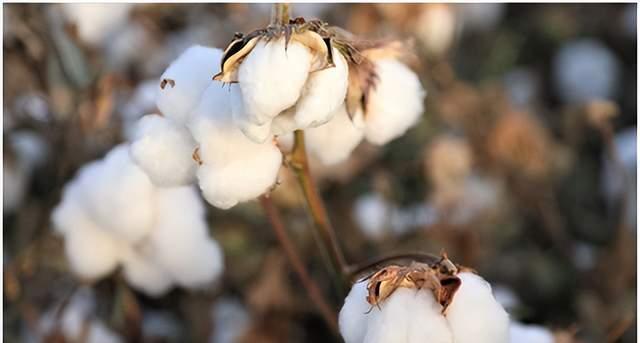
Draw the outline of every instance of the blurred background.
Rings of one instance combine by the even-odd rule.
[[[492,283],[496,296],[518,322],[543,325],[563,335],[567,342],[636,342],[636,220],[637,31],[636,4],[293,4],[293,16],[321,19],[369,39],[394,37],[411,41],[419,58],[416,68],[428,93],[423,121],[406,135],[381,148],[362,143],[349,161],[332,168],[312,164],[348,262],[357,263],[380,256],[409,251],[438,253],[445,248],[452,260],[473,267]],[[142,337],[144,342],[339,342],[319,317],[283,256],[258,203],[247,203],[226,212],[207,207],[213,235],[224,248],[226,268],[223,280],[206,291],[175,290],[161,298],[149,298],[128,288],[118,273],[84,288],[69,272],[61,238],[54,235],[50,222],[50,210],[59,202],[63,186],[82,165],[101,156],[131,135],[132,125],[142,115],[155,112],[154,98],[160,74],[188,46],[199,44],[224,48],[235,32],[246,32],[268,25],[270,4],[47,4],[3,4],[3,237],[3,333],[5,342],[64,342],[55,325],[42,323],[46,315],[59,310],[80,292],[95,302],[91,316],[101,319],[112,332],[127,341]],[[274,197],[314,278],[338,312],[344,298],[335,291],[314,240],[301,194],[285,169]]]

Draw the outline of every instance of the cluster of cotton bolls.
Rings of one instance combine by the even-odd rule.
[[[375,306],[367,302],[367,281],[362,281],[354,284],[344,303],[339,316],[340,331],[346,343],[396,342],[401,343],[435,342],[442,343],[504,343],[509,342],[509,316],[492,295],[491,286],[478,275],[468,272],[461,272],[456,275],[462,281],[452,301],[444,312],[441,304],[437,301],[432,292],[426,289],[398,288],[384,301]]]
[[[94,280],[106,276],[121,265],[125,279],[134,287],[152,296],[162,295],[175,285],[190,288],[203,287],[215,280],[223,271],[223,258],[219,245],[208,235],[208,226],[205,220],[205,208],[197,192],[191,187],[157,188],[149,178],[130,158],[128,146],[124,144],[115,147],[101,160],[95,161],[81,168],[74,179],[65,186],[62,201],[52,213],[53,224],[57,232],[65,237],[65,251],[73,272],[82,279]]]
[[[156,103],[163,116],[152,115],[141,119],[131,147],[132,157],[157,186],[175,186],[197,182],[208,202],[217,207],[225,209],[255,198],[269,190],[275,183],[283,161],[282,151],[292,148],[294,130],[305,130],[305,142],[309,153],[328,166],[345,160],[363,139],[377,145],[384,144],[400,136],[418,121],[422,113],[425,93],[416,74],[398,59],[395,51],[384,53],[384,46],[361,51],[376,85],[365,84],[350,73],[361,67],[336,47],[326,43],[319,33],[295,29],[288,40],[284,37],[267,37],[267,30],[233,40],[225,52],[218,49],[196,46],[187,49],[161,76]],[[348,98],[357,98],[349,104]]]

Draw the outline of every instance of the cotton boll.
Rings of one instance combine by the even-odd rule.
[[[360,228],[367,237],[374,238],[376,239],[382,237],[386,232],[388,222],[387,219],[392,211],[392,207],[380,194],[369,194],[361,196],[357,199],[353,210],[353,215],[355,220]]]
[[[611,99],[616,93],[619,87],[620,67],[616,56],[605,46],[599,41],[592,39],[581,39],[565,44],[554,57],[553,64],[553,75],[555,86],[561,97],[566,103],[580,103],[595,98]]]
[[[209,342],[214,343],[231,343],[238,342],[242,336],[247,330],[250,323],[250,316],[245,307],[237,300],[230,298],[221,298],[215,302],[212,307],[213,329],[213,333],[210,337]]]
[[[123,254],[123,273],[127,282],[137,289],[150,296],[155,297],[163,295],[172,287],[173,281],[168,272],[156,263],[148,254],[148,246],[142,246],[140,251],[129,250]]]
[[[510,326],[510,338],[509,342],[514,343],[554,343],[555,341],[553,334],[550,330],[541,326],[535,325],[525,325],[517,322],[513,322]]]
[[[335,66],[311,73],[302,91],[302,94],[295,107],[294,114],[295,121],[300,128],[315,127],[325,123],[329,121],[343,103],[346,95],[348,84],[348,68],[347,61],[337,49],[333,48],[332,53],[333,59]]]
[[[133,159],[146,173],[155,185],[166,187],[185,185],[194,182],[197,165],[192,156],[196,147],[196,143],[188,130],[184,125],[176,124],[172,120],[156,115],[148,115],[140,119],[135,137],[130,147],[130,152]]]
[[[621,164],[620,166],[609,159],[606,154],[603,157],[603,170],[601,178],[601,188],[610,208],[615,208],[616,203],[621,200],[622,196],[626,196],[626,209],[625,218],[626,224],[635,229],[637,220],[636,201],[636,190],[637,178],[636,174],[637,152],[637,131],[636,126],[622,130],[614,136],[614,146],[619,160]]]
[[[345,106],[340,106],[332,116],[333,118],[327,123],[323,125],[305,130],[305,144],[308,152],[326,165],[334,165],[347,159],[362,140],[365,132],[355,127],[346,110]]]
[[[463,4],[459,4],[458,8],[461,18],[462,23],[465,29],[485,31],[495,28],[495,27],[503,16],[506,8],[505,3],[467,3]]]
[[[132,8],[132,4],[122,3],[100,4],[78,3],[68,3],[61,6],[67,20],[76,24],[80,38],[86,42],[93,45],[103,45],[113,33],[119,29],[125,23]]]
[[[423,100],[426,94],[416,74],[399,61],[390,59],[375,61],[379,81],[370,95],[367,106],[367,112],[365,116],[365,136],[369,142],[378,145],[382,145],[402,135],[411,127],[416,124],[423,112]]]
[[[228,98],[218,84],[214,84],[206,90],[201,102],[194,111],[193,118],[189,124],[193,136],[200,145],[199,155],[203,163],[198,169],[197,175],[200,187],[203,192],[205,199],[213,205],[220,208],[229,208],[240,202],[251,200],[266,192],[276,181],[277,174],[282,162],[282,155],[273,141],[269,140],[262,144],[258,144],[247,138],[236,126],[232,118],[231,110]]]
[[[101,321],[93,320],[91,323],[86,341],[86,343],[119,343],[123,341],[117,334],[110,329]]]
[[[224,266],[223,256],[219,245],[208,236],[208,230],[204,215],[204,209],[200,198],[194,189],[190,187],[180,187],[168,189],[158,192],[158,210],[157,225],[151,233],[150,242],[155,260],[166,269],[181,286],[188,287],[199,287],[211,282],[222,273]]]
[[[208,86],[212,84],[211,77],[220,71],[220,62],[223,52],[219,49],[205,47],[196,45],[188,49],[175,60],[162,75],[160,79],[161,83],[158,87],[158,91],[156,103],[163,115],[177,122],[182,123],[186,122],[188,116],[191,111],[198,103],[203,93]],[[168,80],[164,84],[162,80]]]
[[[403,288],[399,288],[381,305],[381,309],[373,307],[369,321],[367,333],[363,342],[368,343],[420,343],[424,342],[437,343],[454,343],[446,320],[441,314],[441,305],[437,303],[431,291]]]
[[[27,190],[28,180],[29,182],[28,172],[16,162],[8,162],[5,156],[4,160],[3,175],[3,209],[5,213],[11,213],[17,210],[23,202]]]
[[[453,43],[456,33],[456,17],[455,12],[452,6],[445,4],[425,4],[417,20],[415,28],[416,35],[429,53],[435,55],[443,55]]]
[[[242,93],[245,107],[249,120],[257,124],[265,124],[281,112],[292,106],[298,101],[308,76],[311,65],[312,55],[309,49],[301,43],[294,41],[290,41],[285,51],[285,38],[268,41],[263,40],[259,41],[250,53],[240,65],[238,71],[238,80]],[[284,81],[275,86],[273,82]]]
[[[354,284],[346,298],[343,306],[339,314],[339,326],[341,334],[346,343],[359,343],[363,342],[365,336],[368,328],[368,319],[370,316],[371,305],[366,301],[367,291],[367,282],[363,281]]]
[[[448,321],[456,343],[495,343],[508,342],[509,338],[509,317],[500,304],[493,297],[490,284],[479,276],[472,273],[464,272],[457,274],[462,282],[460,287],[456,293],[450,306],[447,308],[446,317]]]
[[[146,174],[130,159],[128,146],[120,145],[110,151],[102,161],[86,173],[81,175],[80,181],[82,191],[85,197],[85,203],[93,220],[103,228],[130,242],[137,242],[151,230],[155,214],[154,209],[154,193],[155,189]]]
[[[49,150],[46,143],[42,137],[33,131],[27,130],[21,130],[10,133],[8,136],[9,143],[15,154],[15,158],[11,159],[6,156],[4,157],[3,180],[3,208],[6,213],[10,213],[18,209],[22,204],[28,188],[34,169],[44,164],[49,156]]]

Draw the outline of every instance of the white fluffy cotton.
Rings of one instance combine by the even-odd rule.
[[[544,327],[536,325],[526,325],[516,322],[512,322],[509,329],[510,333],[510,338],[509,342],[514,343],[554,343],[555,339],[552,332],[548,329]]]
[[[82,168],[76,177],[64,189],[62,201],[51,213],[55,231],[65,237],[65,250],[72,271],[80,278],[94,280],[106,276],[121,265],[125,279],[135,288],[151,296],[163,295],[175,285],[192,288],[208,285],[220,276],[224,268],[223,257],[220,247],[209,235],[204,206],[196,190],[189,186],[166,188],[155,188],[142,171],[138,170],[135,164],[128,158],[128,146],[116,146],[103,160],[93,162]],[[141,223],[139,215],[141,211],[151,216]],[[133,178],[131,174],[142,173]],[[113,218],[105,217],[110,212]],[[113,226],[121,222],[121,226]]]
[[[236,126],[232,117],[229,90],[221,88],[221,84],[214,83],[206,90],[201,102],[194,111],[189,127],[195,139],[199,144],[199,154],[203,163],[198,169],[197,175],[200,187],[205,198],[208,202],[217,207],[227,209],[239,203],[256,198],[268,190],[276,181],[278,171],[282,161],[282,154],[271,139],[261,143],[256,143],[245,136]]]
[[[63,12],[68,21],[75,23],[80,37],[84,41],[93,45],[104,45],[113,33],[120,29],[127,19],[133,4],[121,3],[100,4],[92,3],[67,3],[62,5]]]
[[[472,273],[464,272],[457,275],[463,281],[447,310],[446,316],[455,339],[455,343],[504,343],[508,342],[509,336],[509,316],[499,303],[497,302],[492,293],[490,284],[478,275]]]
[[[592,99],[611,99],[617,91],[619,86],[620,68],[617,58],[605,45],[595,39],[580,39],[565,44],[553,58],[553,75],[555,86],[563,100],[568,103],[580,103]]]
[[[449,48],[455,39],[457,27],[456,19],[456,15],[453,7],[446,4],[425,4],[417,19],[415,26],[415,33],[422,44],[430,54],[437,55],[443,55]]]
[[[238,71],[238,80],[242,93],[244,104],[249,120],[256,124],[265,124],[283,111],[292,106],[298,101],[308,76],[311,65],[312,55],[310,50],[300,42],[290,41],[285,51],[285,38],[268,41],[260,40],[240,65]]]
[[[416,74],[399,61],[391,59],[385,59],[374,62],[379,80],[369,97],[365,122],[365,136],[368,141],[377,145],[383,145],[405,133],[408,129],[417,123],[423,113],[423,101],[426,94]]]
[[[197,145],[189,131],[184,125],[176,123],[170,119],[157,115],[148,115],[140,119],[136,132],[135,139],[131,142],[130,150],[132,158],[146,173],[155,185],[167,187],[185,185],[194,182],[197,164],[192,156]]]
[[[232,298],[225,297],[218,300],[213,304],[211,311],[213,331],[209,339],[209,343],[234,343],[239,341],[246,332],[249,326],[251,318],[245,307],[238,301]]]
[[[332,119],[323,125],[305,130],[305,143],[308,153],[317,158],[325,165],[331,165],[339,163],[347,159],[363,138],[364,132],[356,127],[350,118],[344,106],[340,106],[332,115]]]
[[[295,107],[295,112],[294,117],[297,124],[300,128],[315,127],[329,121],[343,103],[346,95],[348,84],[348,68],[347,61],[337,49],[333,48],[332,55],[335,66],[311,73],[302,91],[302,94]]]
[[[394,293],[377,307],[372,307],[366,300],[366,281],[354,284],[340,312],[339,323],[341,333],[346,343],[389,343],[444,343],[509,342],[509,323],[507,314],[493,298],[489,284],[478,276],[467,273],[459,273],[462,284],[446,314],[442,315],[442,307],[436,301],[431,291],[402,288],[396,289]],[[457,303],[456,308],[451,307]]]
[[[166,70],[161,76],[160,81],[164,80],[168,81],[163,88],[158,85],[158,90],[156,103],[163,115],[180,123],[186,122],[188,116],[191,111],[198,103],[203,93],[212,82],[212,78],[220,69],[220,62],[223,52],[219,49],[205,47],[196,45],[191,47],[181,54]]]

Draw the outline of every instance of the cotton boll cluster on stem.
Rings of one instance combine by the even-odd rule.
[[[416,342],[469,343],[476,342],[509,343],[509,319],[507,314],[493,296],[490,285],[479,276],[462,267],[456,266],[444,256],[438,261],[431,264],[413,262],[410,266],[391,265],[354,284],[340,312],[339,320],[341,333],[347,343],[374,342],[397,342],[407,343]]]
[[[62,201],[52,213],[53,224],[57,232],[65,237],[65,251],[72,270],[81,279],[94,280],[104,277],[121,265],[126,279],[136,288],[152,296],[162,295],[175,284],[190,288],[204,286],[217,278],[223,270],[223,258],[218,244],[209,237],[203,205],[195,190],[191,187],[159,188],[155,187],[144,172],[130,159],[128,146],[120,145],[109,152],[104,159],[90,163],[79,171],[77,175],[65,188]]]

